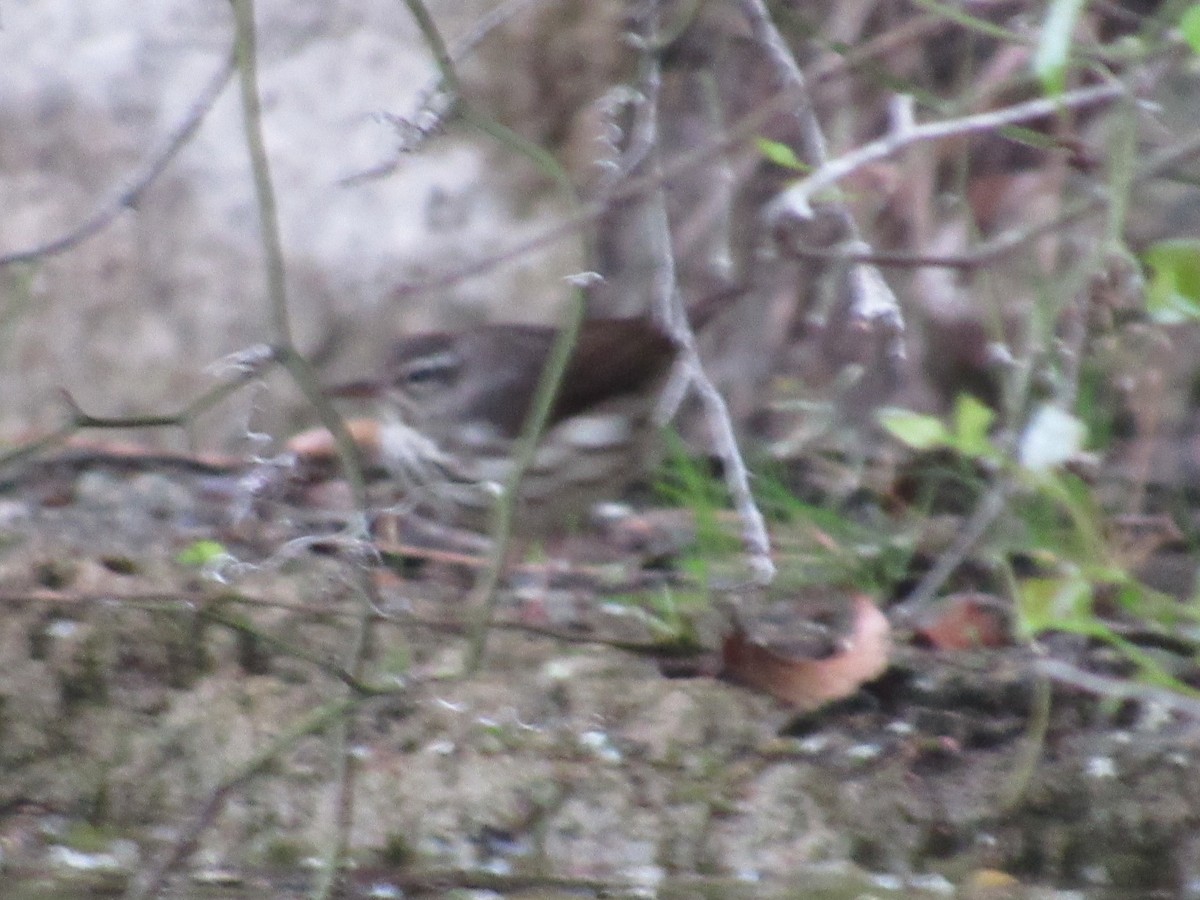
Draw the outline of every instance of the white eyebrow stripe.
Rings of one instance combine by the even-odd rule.
[[[402,368],[402,374],[406,377],[411,377],[417,373],[423,373],[452,370],[461,364],[461,356],[453,351],[446,350],[442,352],[421,357],[411,361]]]

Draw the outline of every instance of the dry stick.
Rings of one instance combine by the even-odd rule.
[[[1032,27],[1026,26],[1022,31],[1012,29],[972,14],[964,9],[962,4],[953,4],[936,0],[913,0],[913,4],[946,22],[954,24],[964,31],[972,32],[1003,43],[1035,48],[1041,40]],[[1107,46],[1090,45],[1074,40],[1071,47],[1072,57],[1106,65],[1121,64],[1129,61],[1129,55],[1126,49],[1119,48],[1117,41]]]
[[[236,29],[236,55],[239,70],[245,134],[260,217],[262,243],[267,265],[267,286],[275,334],[277,356],[314,408],[323,424],[334,437],[342,468],[353,490],[356,508],[362,513],[360,527],[365,540],[367,498],[365,484],[354,443],[343,422],[322,391],[314,370],[293,345],[286,292],[284,264],[275,197],[262,130],[260,101],[257,79],[254,0],[232,0]],[[354,723],[350,717],[339,717],[333,742],[335,747],[335,827],[332,842],[325,853],[315,897],[331,897],[349,839],[357,765],[351,751]],[[358,579],[363,602],[348,654],[347,672],[356,680],[361,680],[366,664],[374,620],[374,586],[366,570],[359,568]]]
[[[351,186],[390,175],[398,166],[403,155],[418,150],[421,141],[437,133],[450,112],[449,105],[439,110],[435,105],[440,96],[444,96],[443,79],[440,73],[438,78],[418,92],[413,113],[405,116],[385,113],[379,117],[394,124],[407,135],[392,158],[338,180],[339,186]],[[902,23],[849,50],[831,52],[812,67],[809,78],[813,82],[826,82],[838,77],[846,70],[916,41],[931,31],[946,26],[943,17],[924,15]],[[459,39],[448,49],[448,59],[457,66],[494,29],[539,0],[507,0],[480,18],[470,32]]]
[[[1200,721],[1200,698],[1194,694],[1182,694],[1158,685],[1135,682],[1123,677],[1117,678],[1086,671],[1064,661],[1045,657],[1034,660],[1034,667],[1036,671],[1058,683],[1067,685],[1110,700],[1136,700],[1154,704],[1170,711],[1183,714]]]
[[[817,84],[831,80],[844,71],[878,57],[917,43],[930,36],[932,32],[947,28],[947,23],[942,17],[926,14],[897,23],[891,30],[882,32],[862,43],[849,48],[832,49],[827,44],[825,48],[826,56],[817,59],[807,70],[807,79],[810,83]]]
[[[203,620],[223,627],[252,639],[286,656],[306,662],[331,677],[342,682],[356,695],[363,696],[394,694],[403,692],[395,687],[383,688],[364,682],[359,674],[354,673],[337,663],[322,657],[300,646],[260,630],[246,621],[208,608],[202,608],[196,614]],[[341,617],[340,613],[325,608],[321,610],[309,609],[308,613],[335,618]],[[271,604],[276,608],[280,608],[295,612],[295,609],[285,604]],[[255,604],[256,608],[268,604]],[[242,601],[249,606],[250,600]]]
[[[69,593],[44,589],[18,592],[0,592],[0,607],[36,604],[55,608],[101,606],[135,609],[156,613],[186,613],[251,637],[268,645],[280,654],[306,662],[352,689],[357,696],[368,697],[400,696],[421,682],[410,680],[402,687],[376,685],[356,679],[343,667],[299,646],[271,635],[227,614],[205,608],[216,605],[239,605],[260,609],[270,608],[293,614],[333,620],[344,619],[351,614],[325,604],[295,603],[239,594],[227,594],[217,597],[206,594],[179,594],[166,591],[135,594],[127,593],[116,597],[111,593]],[[490,624],[493,629],[523,634],[562,644],[611,648],[640,656],[685,658],[702,657],[711,653],[710,648],[684,643],[666,644],[656,639],[640,640],[605,637],[571,629],[542,626],[514,620],[499,620]],[[430,618],[411,612],[379,613],[377,619],[383,623],[424,629],[446,634],[470,636],[471,623],[462,619]]]
[[[966,558],[1003,511],[1009,499],[1016,489],[1011,479],[1007,477],[992,486],[978,504],[969,519],[964,523],[952,545],[938,557],[936,562],[902,601],[891,608],[892,616],[895,622],[902,622],[918,613],[921,607],[929,601]]]
[[[464,674],[472,674],[480,668],[485,653],[489,626],[497,604],[499,583],[512,541],[516,504],[521,483],[533,461],[538,442],[549,420],[550,412],[586,312],[582,290],[575,290],[540,377],[530,412],[523,425],[513,457],[513,465],[502,494],[494,506],[491,531],[493,546],[490,564],[472,591],[470,604],[475,620],[464,661]],[[473,108],[462,100],[459,82],[452,57],[433,20],[422,0],[404,0],[430,48],[447,89],[457,96],[459,113],[467,123],[528,158],[555,181],[573,206],[578,208],[579,202],[567,173],[547,151]]]
[[[622,880],[580,876],[557,876],[550,874],[493,872],[483,868],[389,871],[385,882],[402,894],[450,896],[466,893],[471,896],[507,896],[518,894],[537,896],[579,896],[602,897],[645,895],[652,892],[646,885],[635,880]]]
[[[673,377],[659,404],[659,416],[666,421],[673,416],[683,399],[683,392],[690,386],[696,390],[704,406],[707,422],[718,454],[722,459],[726,484],[742,524],[742,541],[755,584],[767,585],[774,579],[776,568],[771,557],[770,538],[763,517],[754,500],[746,467],[740,453],[726,403],[702,366],[695,337],[682,307],[672,247],[658,125],[661,74],[658,55],[651,52],[646,58],[642,89],[645,111],[642,124],[652,173],[656,176],[654,189],[649,195],[648,209],[653,218],[655,242],[654,304],[665,313],[662,317],[683,349],[679,379]]]
[[[794,90],[785,89],[743,117],[731,131],[714,141],[682,154],[662,166],[662,173],[653,173],[631,180],[616,188],[601,201],[581,204],[578,210],[557,224],[496,254],[481,258],[438,276],[421,281],[398,285],[395,293],[401,298],[451,287],[464,280],[477,276],[556,241],[563,239],[590,225],[606,211],[611,204],[636,197],[656,187],[660,182],[670,179],[750,138],[775,115],[796,99]]]
[[[812,218],[813,212],[810,201],[815,193],[831,188],[842,178],[866,165],[888,157],[915,143],[986,131],[994,131],[1004,126],[1047,116],[1066,109],[1076,109],[1108,102],[1129,94],[1128,88],[1119,83],[1111,83],[1065,93],[1057,97],[1034,100],[1001,109],[959,118],[916,125],[911,123],[911,113],[900,116],[902,122],[892,133],[832,160],[822,163],[816,171],[800,180],[784,191],[771,205],[770,215],[777,220],[789,216],[802,219]],[[911,97],[904,100],[907,109],[911,104]]]
[[[501,252],[478,259],[431,279],[399,286],[397,293],[401,297],[450,287],[575,233],[602,215],[609,204],[635,196],[728,149],[752,135],[772,117],[798,97],[798,90],[790,85],[740,119],[730,130],[718,139],[679,156],[663,166],[662,173],[631,180],[615,190],[601,203],[586,204],[579,212]],[[1044,234],[1105,208],[1109,199],[1101,196],[1079,202],[1061,215],[1022,231],[1011,231],[980,245],[966,254],[942,256],[866,251],[860,248],[812,248],[790,245],[783,247],[783,251],[800,258],[872,263],[881,266],[971,269],[999,259]],[[1196,154],[1196,148],[1190,143],[1163,152],[1164,158],[1143,168],[1136,176],[1138,180],[1155,176]],[[945,123],[952,129],[953,119]]]
[[[936,256],[902,253],[859,252],[844,248],[816,248],[789,246],[784,249],[794,257],[828,260],[843,258],[848,260],[872,262],[882,266],[913,268],[942,268],[970,270],[989,264],[1050,232],[1059,230],[1079,220],[1102,211],[1112,203],[1108,194],[1098,194],[1068,205],[1064,211],[1052,218],[1023,229],[1011,229],[960,254]],[[1200,154],[1200,132],[1189,139],[1160,151],[1132,175],[1134,185],[1159,177],[1177,165]]]
[[[406,117],[383,113],[380,117],[394,126],[401,136],[401,141],[392,158],[339,180],[338,185],[345,187],[385,177],[397,169],[403,156],[419,149],[422,142],[440,131],[458,98],[444,72],[439,65],[439,76],[418,92],[414,112]],[[444,60],[450,62],[451,70],[479,45],[490,32],[539,0],[507,0],[479,18],[469,33],[460,38],[451,46],[444,49]],[[432,26],[432,20],[424,9],[414,9],[410,4],[410,9],[419,22],[425,17]],[[431,44],[437,57],[440,37]]]
[[[65,424],[51,433],[0,456],[0,471],[31,458],[66,441],[77,432],[84,429],[112,429],[186,427],[192,419],[220,402],[254,377],[261,375],[273,360],[268,355],[256,366],[243,368],[231,378],[215,385],[192,400],[182,409],[174,414],[116,417],[95,416],[82,410],[70,394],[64,390],[60,393],[71,415]]]
[[[754,38],[766,49],[784,83],[795,88],[801,100],[800,106],[795,112],[805,146],[805,159],[824,168],[828,161],[827,143],[814,111],[807,82],[793,55],[775,26],[762,0],[741,0],[741,8],[749,20]],[[893,362],[899,362],[905,355],[903,340],[904,322],[897,299],[878,269],[867,264],[858,263],[849,265],[847,276],[854,314],[862,320],[883,322],[891,333],[889,356]],[[845,202],[833,201],[829,207],[853,244],[866,245],[861,232]],[[791,193],[790,189],[772,203],[770,209],[776,208],[780,201]],[[778,216],[769,211],[768,219],[777,224]]]
[[[565,320],[561,325],[538,383],[530,412],[523,426],[513,461],[513,468],[504,487],[504,493],[496,502],[492,527],[493,549],[489,565],[472,593],[471,606],[475,618],[464,663],[464,674],[472,674],[478,671],[485,655],[487,638],[497,604],[499,583],[512,541],[517,498],[521,482],[533,462],[538,442],[549,420],[550,412],[584,319],[585,309],[582,291],[576,289]]]
[[[0,255],[0,267],[35,260],[57,254],[76,246],[104,229],[125,209],[133,208],[178,152],[188,143],[223,90],[234,69],[234,54],[231,50],[220,69],[203,89],[180,124],[168,137],[162,146],[148,158],[140,173],[134,176],[130,184],[105,201],[85,220],[63,235],[26,249]]]
[[[913,0],[914,4],[966,30],[971,30],[990,38],[1008,44],[1035,46],[1038,40],[1030,34],[1024,34],[978,17],[948,4],[931,0]]]

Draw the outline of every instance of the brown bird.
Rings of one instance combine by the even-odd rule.
[[[444,522],[479,530],[486,529],[497,497],[512,473],[514,451],[558,331],[551,326],[490,324],[455,332],[437,332],[403,337],[391,350],[382,381],[336,388],[333,393],[374,395],[383,421],[379,434],[380,460],[415,509]],[[652,413],[679,350],[675,340],[648,317],[585,320],[565,371],[544,432],[518,492],[514,529],[525,537],[540,537],[569,524],[599,500],[616,497],[643,472],[653,453],[658,426]]]

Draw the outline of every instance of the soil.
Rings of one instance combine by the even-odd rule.
[[[324,494],[251,492],[251,473],[234,466],[158,457],[116,463],[85,454],[8,472],[0,502],[0,877],[15,885],[102,877],[119,886],[171,847],[187,824],[203,821],[195,850],[171,871],[179,884],[290,895],[305,888],[336,835],[339,736],[345,726],[353,762],[350,891],[361,895],[384,883],[414,892],[460,886],[514,892],[650,890],[768,895],[805,883],[816,895],[943,896],[1057,896],[1067,888],[1098,896],[1193,896],[1200,892],[1200,785],[1194,777],[1199,733],[1195,720],[1145,694],[1118,703],[1045,679],[1028,644],[948,651],[929,649],[899,627],[891,666],[852,697],[805,714],[711,675],[711,653],[678,664],[654,640],[666,595],[689,596],[674,553],[644,553],[646,525],[576,541],[572,566],[540,566],[533,585],[509,577],[479,674],[459,677],[467,645],[468,553],[367,551],[339,534],[335,484]],[[728,619],[726,599],[680,607],[703,645],[715,649]],[[1121,664],[1075,638],[1059,638],[1052,653],[1122,675]],[[345,669],[364,618],[371,619],[367,663],[356,694]],[[651,526],[684,551],[690,534],[674,513]],[[364,579],[379,605],[364,617]]]

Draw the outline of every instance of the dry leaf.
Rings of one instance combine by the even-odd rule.
[[[764,692],[801,710],[807,711],[852,694],[864,683],[877,677],[887,669],[891,646],[889,621],[868,597],[859,595],[854,598],[853,621],[849,634],[839,642],[842,651],[822,659],[796,659],[777,647],[753,641],[740,627],[727,636],[723,644],[723,675],[731,680]]]
[[[1009,627],[996,599],[988,595],[976,593],[964,593],[951,596],[932,608],[914,630],[917,635],[939,650],[966,650],[984,647],[1000,647],[1010,644]]]

